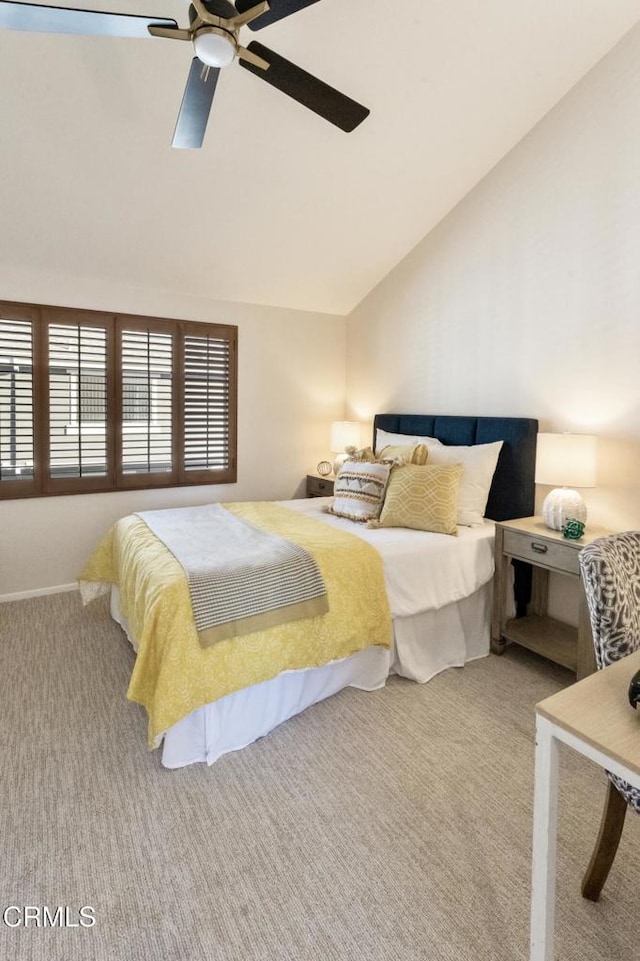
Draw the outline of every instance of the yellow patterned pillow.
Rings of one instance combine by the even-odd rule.
[[[412,445],[387,445],[378,453],[377,458],[380,462],[400,461],[416,465],[426,465],[428,457],[428,449],[426,444],[414,444]]]
[[[456,524],[459,486],[464,469],[462,464],[434,465],[419,466],[407,464],[394,468],[390,477],[382,511],[378,522],[372,522],[369,526],[408,528],[446,534],[457,534]]]

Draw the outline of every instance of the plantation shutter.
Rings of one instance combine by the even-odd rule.
[[[90,489],[108,486],[110,467],[108,455],[107,424],[108,413],[107,396],[107,366],[108,334],[106,326],[62,323],[49,323],[48,327],[47,356],[48,380],[48,445],[49,451],[47,489],[52,490],[65,490],[70,488],[69,480],[75,490],[79,479],[85,480]]]
[[[159,484],[175,482],[177,474],[175,459],[174,367],[178,332],[155,329],[153,325],[143,326],[125,321],[121,324],[119,344],[122,425],[119,461],[119,469],[122,481],[127,486],[148,486],[151,477]]]
[[[0,487],[7,495],[33,485],[35,474],[34,388],[34,355],[33,324],[31,320],[0,318]]]
[[[0,302],[0,499],[186,485],[232,483],[236,482],[237,404],[237,327],[64,308]]]
[[[185,330],[183,342],[183,375],[184,391],[183,414],[183,477],[186,482],[198,480],[218,481],[235,470],[235,341],[229,336],[228,329],[207,333],[194,324]]]

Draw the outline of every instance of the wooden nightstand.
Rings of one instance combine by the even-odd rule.
[[[610,532],[590,524],[580,540],[567,540],[561,533],[548,528],[541,517],[530,517],[496,523],[494,589],[492,627],[492,651],[501,654],[507,641],[513,641],[550,659],[576,672],[578,680],[594,672],[596,667],[588,609],[581,583],[579,598],[579,624],[577,628],[547,616],[549,572],[556,572],[580,580],[578,554],[582,548],[593,540]],[[532,565],[532,595],[525,617],[508,618],[506,613],[509,564],[514,558]]]
[[[306,497],[317,497],[332,496],[334,492],[334,480],[317,475],[307,475],[306,480]]]

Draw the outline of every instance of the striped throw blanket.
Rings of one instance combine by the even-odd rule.
[[[324,614],[328,611],[327,592],[316,562],[308,552],[293,542],[259,529],[235,516],[219,504],[198,507],[138,512],[139,516],[171,552],[184,569],[189,588],[195,623],[201,646],[206,647],[216,642],[292,621]]]

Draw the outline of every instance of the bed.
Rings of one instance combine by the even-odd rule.
[[[203,689],[170,716],[172,723],[163,724],[161,712],[149,732],[150,747],[162,746],[162,765],[173,769],[197,762],[211,764],[226,753],[246,747],[284,721],[349,685],[367,691],[383,687],[392,672],[422,683],[443,670],[488,654],[493,564],[493,521],[533,514],[536,423],[535,419],[379,414],[374,420],[374,443],[380,432],[430,438],[446,447],[485,445],[503,441],[482,524],[458,528],[456,537],[395,528],[373,529],[324,513],[324,499],[285,501],[273,507],[315,532],[323,529],[319,539],[346,537],[360,542],[356,568],[374,553],[379,560],[384,588],[354,600],[354,611],[349,610],[352,637],[350,652],[307,667],[291,666],[254,684],[249,673],[231,684],[232,692],[213,697]],[[111,587],[111,613],[138,652],[128,696],[144,704],[150,717],[153,712],[154,687],[148,679],[161,656],[169,663],[171,681],[180,697],[180,658],[161,640],[150,655],[145,641],[145,612],[135,609],[135,590],[123,604],[116,576]],[[156,545],[136,551],[125,561],[139,585],[148,577],[150,595],[162,597],[162,578],[154,585],[150,570],[156,570]],[[345,604],[336,606],[335,615],[347,619]],[[175,621],[178,608],[173,600],[166,603]],[[289,625],[272,630],[285,637]],[[190,668],[193,681],[199,665],[194,661]],[[386,603],[391,618],[387,625],[383,608]],[[312,624],[298,621],[296,629]]]

